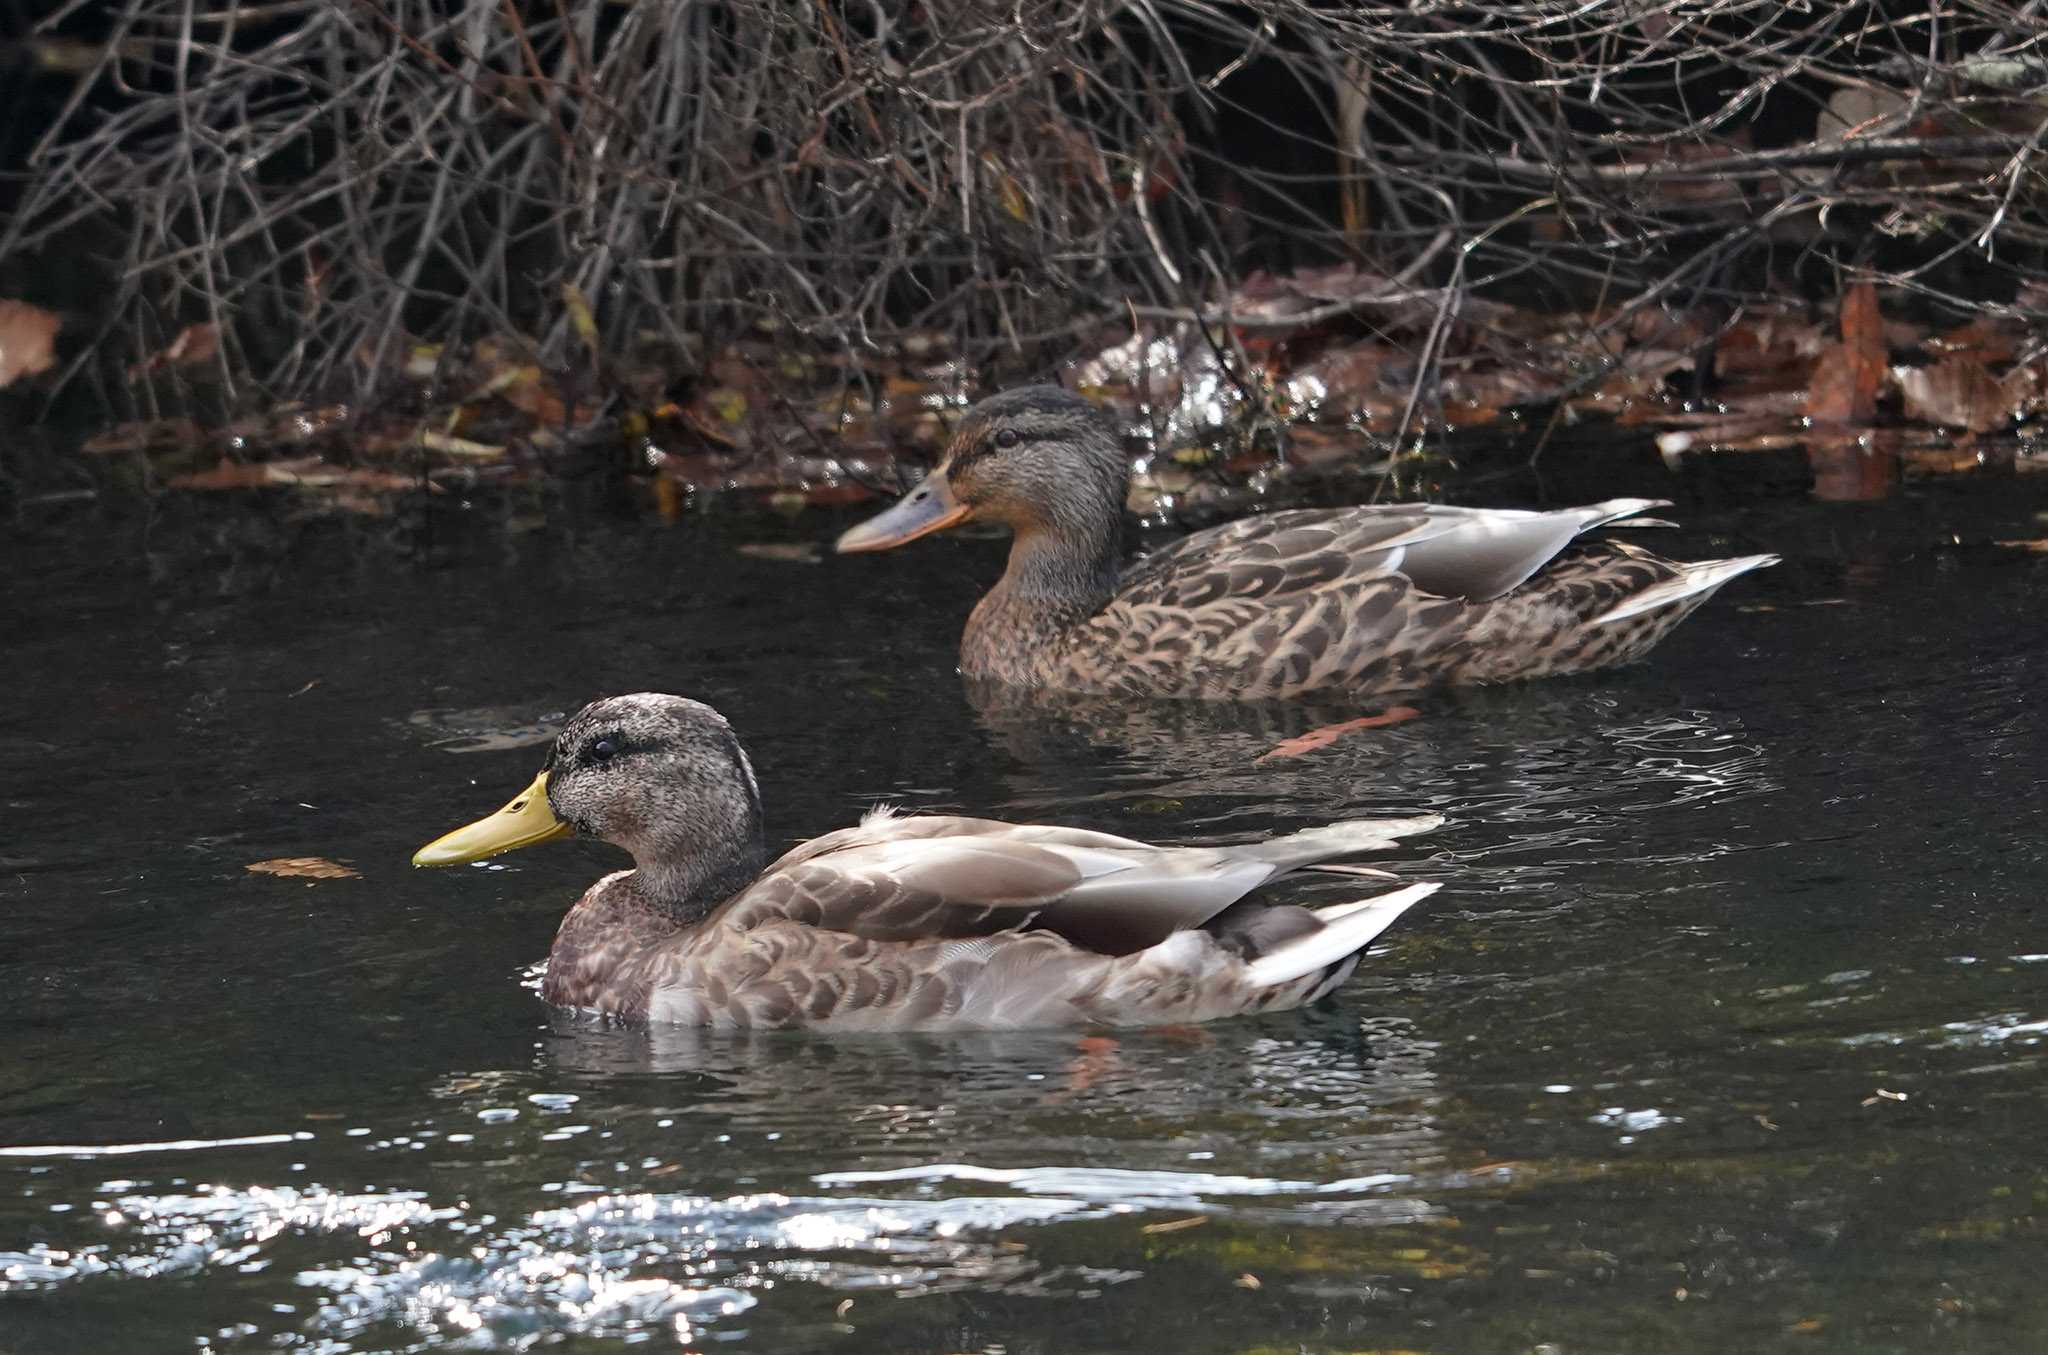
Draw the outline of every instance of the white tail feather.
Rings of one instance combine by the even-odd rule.
[[[1626,518],[1632,518],[1651,509],[1671,506],[1671,500],[1617,498],[1574,510],[1580,520],[1579,530],[1583,531]],[[1630,526],[1650,524],[1631,522]]]
[[[1681,566],[1681,573],[1630,597],[1593,619],[1590,624],[1601,625],[1623,620],[1678,603],[1686,599],[1709,594],[1741,573],[1779,563],[1780,556],[1766,554],[1720,560],[1691,562]]]
[[[1249,985],[1262,988],[1285,983],[1339,961],[1365,947],[1414,904],[1441,888],[1437,883],[1420,883],[1385,895],[1315,910],[1324,928],[1295,939],[1246,965]]]
[[[1274,867],[1276,874],[1313,865],[1324,860],[1381,849],[1404,836],[1430,831],[1444,823],[1441,815],[1425,814],[1405,818],[1358,820],[1347,820],[1299,830],[1281,837],[1224,849],[1237,857],[1263,861]]]

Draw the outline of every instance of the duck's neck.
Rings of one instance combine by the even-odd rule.
[[[704,852],[680,860],[665,853],[657,860],[637,860],[633,875],[634,893],[644,909],[680,926],[694,925],[727,899],[731,898],[758,878],[766,863],[765,848],[757,831],[748,841],[718,853]]]
[[[1114,594],[1118,579],[1120,522],[1112,513],[1099,520],[1067,525],[1059,529],[1028,527],[1018,529],[1004,576],[975,609],[963,640],[963,656],[970,671],[976,671],[975,652],[997,650],[1015,653],[1041,645],[1098,612]]]

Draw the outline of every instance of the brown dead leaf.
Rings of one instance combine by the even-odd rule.
[[[316,857],[271,859],[247,864],[244,868],[250,872],[291,878],[334,879],[361,878],[358,871],[324,858]]]
[[[53,339],[63,323],[58,315],[41,307],[17,300],[0,299],[0,388],[5,388],[22,377],[38,375],[51,369],[55,362]]]
[[[110,455],[134,452],[146,452],[161,448],[180,448],[203,443],[206,436],[196,423],[186,418],[167,419],[124,423],[88,439],[80,448],[81,455]]]
[[[1258,1290],[1262,1288],[1262,1284],[1258,1277],[1250,1272],[1239,1274],[1233,1282],[1236,1287],[1252,1290]]]
[[[1141,1228],[1141,1232],[1148,1235],[1172,1233],[1205,1225],[1209,1222],[1208,1216],[1190,1216],[1183,1218],[1145,1225]]]
[[[818,543],[746,543],[736,547],[737,553],[753,558],[789,563],[818,564],[821,560],[821,550]]]
[[[2009,392],[2006,383],[1992,376],[1983,360],[1971,354],[1956,354],[1924,367],[1902,367],[1895,370],[1907,417],[1930,423],[1963,428],[1978,432],[1995,430],[2010,420],[2032,392],[2031,369],[2015,368]]]
[[[132,365],[128,372],[128,380],[134,381],[164,368],[174,366],[194,366],[213,361],[219,354],[219,330],[211,322],[185,326],[165,349],[142,362]]]
[[[367,493],[407,492],[417,484],[412,477],[389,471],[336,466],[314,456],[258,463],[240,463],[224,460],[211,469],[172,477],[167,483],[173,489],[222,491],[255,488],[289,488],[349,490]]]
[[[1387,726],[1419,717],[1421,711],[1407,706],[1394,706],[1379,714],[1319,727],[1304,734],[1283,741],[1254,761],[1260,764],[1272,760],[1295,757],[1326,747],[1345,735],[1359,730]]]
[[[1802,314],[1786,310],[1763,309],[1747,314],[1729,326],[1716,340],[1713,370],[1718,377],[1769,377],[1783,372],[1788,366],[1817,356],[1829,341],[1820,324]]]
[[[1993,544],[1999,547],[2037,553],[2048,554],[2048,538],[2038,538],[2034,539],[2013,539],[1997,540]]]
[[[2025,335],[2016,324],[1999,317],[1980,315],[1965,325],[1926,337],[1922,345],[1926,351],[1939,355],[1968,354],[1988,363],[2009,362],[2016,356]]]
[[[1816,423],[1867,424],[1874,417],[1876,396],[1884,378],[1886,351],[1883,325],[1873,284],[1863,282],[1852,286],[1842,299],[1840,315],[1841,340],[1824,349],[1808,383],[1807,413]]]

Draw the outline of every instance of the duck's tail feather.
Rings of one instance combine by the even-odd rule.
[[[1638,515],[1656,508],[1671,507],[1671,500],[1628,498],[1617,498],[1571,510],[1579,522],[1578,530],[1582,532],[1596,527],[1619,522],[1623,519],[1636,519],[1622,524],[1630,527],[1645,526],[1669,526],[1673,524],[1653,519],[1639,519]]]
[[[1692,599],[1700,602],[1728,581],[1748,571],[1778,564],[1782,558],[1772,553],[1726,559],[1681,563],[1677,574],[1629,597],[1592,619],[1591,625],[1603,625],[1637,616]]]
[[[1289,940],[1246,964],[1246,980],[1253,988],[1266,988],[1283,984],[1342,961],[1360,951],[1384,931],[1409,908],[1441,887],[1435,883],[1420,883],[1382,896],[1311,910],[1321,926]]]
[[[1348,820],[1310,828],[1270,840],[1227,849],[1234,857],[1265,862],[1272,867],[1274,876],[1329,860],[1382,849],[1401,838],[1434,829],[1443,823],[1442,815],[1426,814],[1403,818]]]

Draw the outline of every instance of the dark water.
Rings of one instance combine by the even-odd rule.
[[[954,635],[1000,558],[989,542],[937,540],[891,557],[803,564],[736,554],[745,541],[830,537],[840,520],[589,526],[456,551],[430,570],[356,554],[339,538],[273,569],[167,558],[155,536],[19,550],[8,564],[0,839],[0,1351],[607,1349],[956,1352],[2027,1352],[2048,1344],[2044,1243],[2048,916],[2040,816],[2048,559],[1980,543],[2040,535],[2034,485],[2010,480],[1846,507],[1677,485],[1687,529],[1655,540],[1674,555],[1780,550],[1785,566],[1738,582],[1644,665],[1612,676],[1419,699],[1422,716],[1290,761],[1254,761],[1284,737],[1383,705],[1292,710],[1082,709],[1039,718],[976,715],[950,667]],[[1166,840],[1236,839],[1351,815],[1443,810],[1450,823],[1376,863],[1447,887],[1387,938],[1337,1000],[1315,1011],[1159,1034],[730,1040],[558,1024],[531,991],[557,916],[616,856],[595,844],[552,846],[458,873],[413,872],[409,851],[523,786],[554,719],[594,695],[647,687],[692,693],[725,709],[754,752],[780,839],[841,826],[875,800],[1071,823]],[[353,867],[360,879],[252,875],[249,862],[315,855]]]

